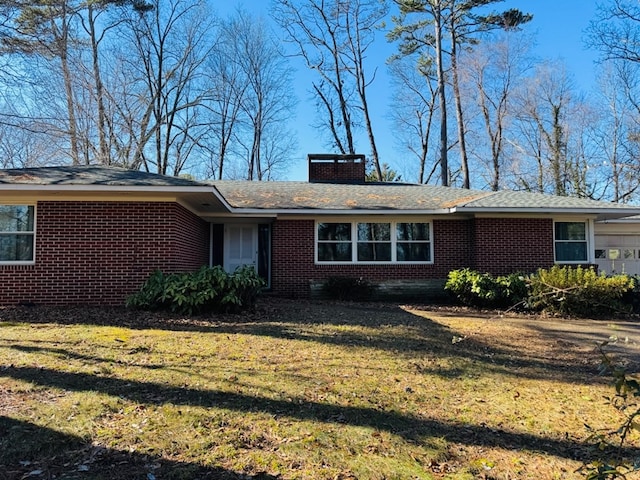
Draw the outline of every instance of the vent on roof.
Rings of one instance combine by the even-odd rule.
[[[340,155],[342,154],[308,154],[309,178],[309,182],[316,183],[338,183],[361,184],[365,182],[365,156],[360,154]]]

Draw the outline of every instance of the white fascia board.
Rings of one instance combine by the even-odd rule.
[[[293,216],[297,215],[312,216],[325,216],[329,215],[338,216],[384,215],[440,215],[453,213],[449,209],[427,210],[403,210],[397,209],[387,210],[353,209],[343,210],[321,209],[267,209],[241,208],[231,207],[231,213],[235,214],[254,215],[288,215]]]
[[[271,212],[257,211],[253,213],[242,211],[240,213],[236,212],[215,212],[210,214],[208,213],[202,213],[198,214],[203,218],[248,218],[246,219],[255,218],[277,218],[278,214]]]
[[[472,213],[517,214],[565,214],[596,215],[614,215],[621,217],[635,216],[640,214],[640,207],[636,208],[563,208],[559,207],[553,208],[510,208],[488,207],[469,208],[463,207],[455,207],[451,209],[451,213]]]

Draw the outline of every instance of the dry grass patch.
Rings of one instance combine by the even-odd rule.
[[[5,478],[112,479],[190,479],[194,478],[331,479],[493,478],[498,479],[580,478],[574,471],[594,453],[586,441],[585,420],[594,426],[615,425],[615,413],[604,406],[602,397],[613,393],[606,380],[596,375],[598,360],[592,345],[581,345],[528,326],[537,319],[490,319],[391,305],[312,303],[264,300],[255,313],[242,316],[216,316],[191,319],[113,309],[0,309],[0,391],[0,470]]]

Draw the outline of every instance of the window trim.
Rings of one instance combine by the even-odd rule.
[[[14,206],[33,207],[33,230],[29,231],[0,231],[0,234],[14,234],[27,236],[30,235],[33,239],[33,245],[32,260],[17,260],[13,261],[9,260],[0,260],[0,266],[25,265],[33,265],[36,261],[36,242],[37,220],[37,204],[33,203],[16,203],[0,202],[0,206]]]
[[[314,264],[319,265],[430,265],[434,264],[434,246],[433,223],[432,219],[417,218],[401,219],[403,218],[385,219],[368,217],[347,220],[343,218],[337,218],[334,217],[320,220],[316,219],[314,223]],[[358,243],[364,243],[358,240],[358,230],[357,228],[359,223],[385,223],[390,225],[391,239],[391,261],[358,261]],[[351,228],[351,239],[349,242],[351,246],[351,261],[322,261],[318,259],[318,247],[319,243],[318,232],[318,225],[325,223],[341,223],[350,224]],[[430,261],[397,261],[397,242],[402,243],[429,243]],[[397,239],[396,225],[400,223],[423,223],[428,225],[429,237],[429,241],[421,241],[409,242]]]
[[[592,245],[594,245],[594,237],[593,220],[569,218],[570,219],[554,220],[553,223],[553,246],[554,264],[581,265],[595,263],[595,250],[593,250]],[[566,242],[581,243],[585,244],[586,252],[586,258],[583,260],[559,260],[558,255],[557,246],[558,242]],[[585,236],[584,240],[565,240],[556,238],[556,224],[560,224],[562,223],[580,223],[584,225],[585,229]]]

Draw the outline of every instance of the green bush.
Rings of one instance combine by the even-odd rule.
[[[549,269],[540,269],[534,274],[530,276],[530,292],[529,303],[531,308],[537,309],[569,316],[584,316],[589,317],[606,315],[615,312],[630,312],[630,306],[623,303],[622,298],[628,292],[633,290],[635,283],[631,277],[624,275],[607,276],[603,274],[598,274],[594,269],[590,268],[563,266],[554,266]]]
[[[210,267],[204,266],[195,272],[166,274],[158,270],[151,274],[139,292],[129,296],[126,302],[128,307],[147,310],[166,310],[187,315],[206,312],[236,312],[254,306],[257,296],[265,284],[252,267],[243,267],[236,270],[233,274],[229,274],[220,266]]]
[[[374,286],[369,283],[365,278],[343,277],[334,276],[326,279],[322,285],[322,290],[329,298],[339,300],[348,300],[361,301],[370,299],[374,290]]]
[[[482,274],[477,271],[466,268],[450,271],[444,288],[449,291],[456,297],[458,301],[467,306],[487,308],[507,308],[516,306],[522,303],[527,296],[527,286],[525,278],[521,275],[516,273],[505,276],[495,277],[489,274]]]
[[[640,416],[640,404],[637,400],[640,396],[640,382],[626,371],[624,367],[616,363],[604,352],[607,342],[598,346],[602,360],[601,373],[612,376],[616,394],[605,398],[606,403],[616,411],[618,420],[612,425],[607,425],[603,428],[594,428],[585,423],[586,427],[590,434],[589,439],[594,445],[597,455],[596,459],[584,464],[578,471],[588,480],[600,480],[623,479],[631,478],[630,474],[640,471],[640,465],[637,460],[625,456],[624,451],[629,447],[633,447],[632,434],[636,436],[640,431],[640,425],[637,420]]]

